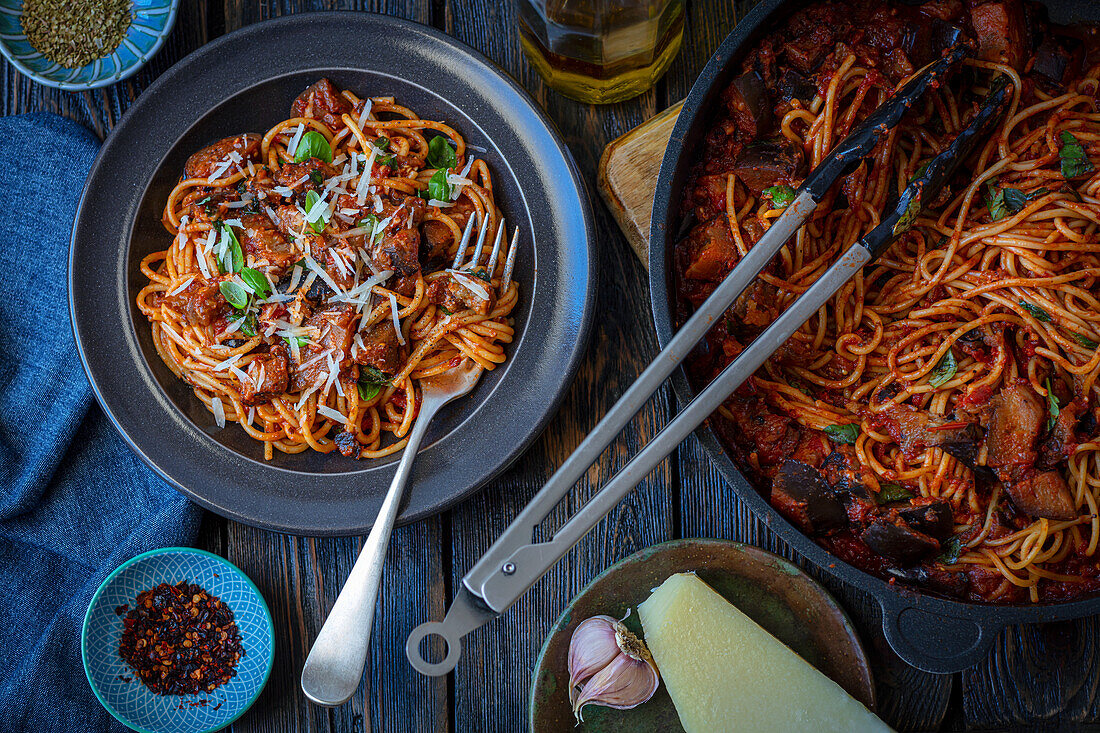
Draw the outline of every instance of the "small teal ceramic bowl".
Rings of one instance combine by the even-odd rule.
[[[132,729],[146,733],[204,733],[221,729],[240,717],[258,697],[268,678],[273,665],[274,633],[270,612],[259,590],[243,572],[223,558],[200,550],[176,547],[157,550],[139,555],[120,566],[101,585],[93,597],[83,623],[82,656],[87,678],[98,699],[114,717]],[[131,606],[140,592],[162,583],[177,584],[180,580],[198,584],[227,604],[232,611],[240,632],[244,653],[238,664],[236,677],[211,692],[185,696],[157,696],[141,682],[119,655],[119,643],[126,611],[118,613],[123,605]]]
[[[106,86],[131,76],[159,50],[174,25],[177,13],[178,0],[133,0],[133,21],[123,41],[111,54],[78,69],[68,69],[43,57],[27,40],[20,22],[24,0],[0,0],[0,52],[23,74],[45,85],[65,90],[85,90]],[[77,3],[85,0],[70,0]]]

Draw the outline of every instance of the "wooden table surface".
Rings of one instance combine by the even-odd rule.
[[[160,53],[132,79],[105,89],[81,93],[58,92],[22,78],[6,61],[0,69],[0,114],[47,110],[74,118],[103,137],[142,90],[178,59],[221,34],[286,13],[337,8],[383,12],[432,25],[480,50],[520,82],[558,125],[590,187],[598,233],[600,287],[597,317],[585,361],[557,416],[529,453],[478,495],[444,514],[397,530],[390,547],[364,684],[349,703],[333,711],[308,704],[296,684],[304,657],[360,547],[362,538],[315,539],[284,536],[206,515],[198,545],[229,558],[257,582],[271,606],[276,626],[276,659],[271,679],[256,705],[232,727],[234,731],[518,731],[525,728],[529,679],[542,639],[569,599],[600,571],[644,546],[674,538],[699,536],[739,539],[791,556],[791,552],[752,516],[723,482],[693,437],[681,446],[507,614],[468,637],[458,669],[447,678],[425,679],[410,669],[403,652],[406,636],[417,623],[441,618],[459,580],[658,350],[649,311],[646,274],[593,189],[602,146],[685,96],[708,57],[753,2],[688,2],[683,49],[665,77],[649,92],[622,104],[596,107],[574,102],[547,89],[520,52],[513,7],[505,0],[383,0],[379,2],[182,0],[177,25]],[[855,621],[874,663],[881,716],[902,730],[1004,729],[1031,726],[1041,729],[1097,729],[1100,633],[1097,619],[1005,630],[987,661],[961,674],[940,676],[923,673],[901,663],[884,644],[877,606],[866,596],[814,571],[844,604]],[[674,398],[665,386],[592,468],[570,502],[575,508],[663,426],[674,412]]]

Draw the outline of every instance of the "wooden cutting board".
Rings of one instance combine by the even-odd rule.
[[[648,268],[648,240],[656,182],[664,153],[683,103],[680,102],[609,143],[603,150],[598,170],[598,189],[643,265]]]

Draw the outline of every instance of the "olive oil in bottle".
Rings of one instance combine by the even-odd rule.
[[[649,89],[666,70],[680,49],[683,33],[684,12],[682,0],[515,0],[518,13],[521,44],[530,62],[551,87],[572,98],[591,103],[611,103],[631,98]]]

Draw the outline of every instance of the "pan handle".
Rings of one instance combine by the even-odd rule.
[[[883,614],[883,630],[889,645],[903,661],[926,672],[943,674],[959,672],[985,660],[995,636],[1004,624],[986,621],[981,622],[938,609],[934,611],[907,604],[896,605],[880,601]]]

